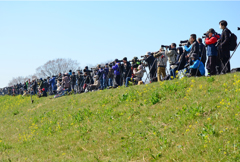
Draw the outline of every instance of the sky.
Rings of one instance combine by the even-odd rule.
[[[219,26],[219,21],[225,20],[229,23],[228,28],[240,38],[240,31],[237,31],[237,27],[240,27],[240,1],[211,1],[204,1],[200,2],[188,1],[106,1],[72,1],[68,2],[64,1],[39,1],[35,2],[31,1],[13,2],[0,1],[0,54],[1,58],[0,69],[1,76],[0,83],[0,87],[5,87],[13,77],[34,75],[36,68],[51,60],[59,58],[69,58],[78,61],[82,68],[86,65],[95,65],[109,60],[120,59],[126,56],[129,60],[136,56],[139,57],[149,51],[152,52],[158,51],[161,45],[168,45],[174,42],[179,44],[181,40],[189,39],[191,34],[197,34],[197,37],[202,37],[203,33],[212,28],[221,33]],[[231,61],[232,68],[240,67],[240,48],[238,48]]]

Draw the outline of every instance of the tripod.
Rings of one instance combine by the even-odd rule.
[[[222,74],[227,65],[232,57],[236,51],[238,47],[240,44],[240,42],[239,42],[232,54],[225,65],[224,64],[224,68],[222,69],[220,74]]]

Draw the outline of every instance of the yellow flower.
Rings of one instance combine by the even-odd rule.
[[[3,140],[0,140],[0,144],[2,141]]]
[[[178,71],[177,69],[175,73],[178,73]]]
[[[185,131],[188,132],[190,130],[188,129]]]
[[[223,153],[226,155],[226,152]]]
[[[204,145],[204,148],[208,147],[206,146],[208,145]]]
[[[65,153],[62,153],[62,155],[65,155]]]
[[[207,120],[210,120],[210,118],[207,118]]]
[[[193,127],[191,126],[193,125],[189,125],[189,128]]]
[[[194,81],[196,80],[191,80],[192,83],[196,82]]]

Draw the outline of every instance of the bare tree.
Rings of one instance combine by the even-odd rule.
[[[45,78],[49,76],[56,75],[59,73],[65,73],[69,71],[70,70],[75,71],[79,69],[80,71],[80,64],[75,60],[70,59],[66,59],[58,58],[59,59],[51,60],[47,62],[43,65],[41,66],[36,69],[36,73],[35,75],[39,78]]]

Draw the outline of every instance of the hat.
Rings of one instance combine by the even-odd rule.
[[[45,91],[45,88],[42,88],[42,91]]]
[[[194,53],[193,53],[190,58],[198,59],[198,54]]]
[[[88,69],[88,66],[85,66],[85,69]]]
[[[101,68],[101,65],[99,63],[97,67],[100,68]]]
[[[208,33],[210,33],[215,34],[215,30],[212,28],[210,29],[209,29]]]
[[[115,59],[115,62],[119,62],[119,60],[117,59]]]
[[[108,65],[108,63],[104,64],[107,65]]]
[[[72,70],[69,70],[69,72],[72,72]]]
[[[147,52],[146,55],[151,55],[151,52]]]
[[[134,57],[133,59],[137,60],[138,58],[139,57]]]
[[[123,60],[127,61],[127,57],[124,57]]]

